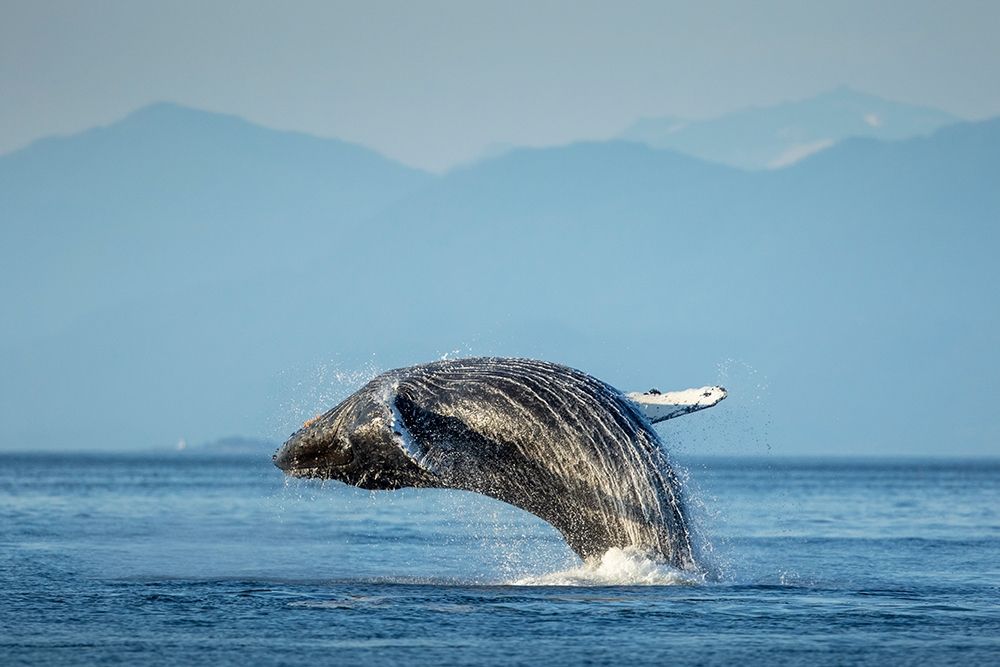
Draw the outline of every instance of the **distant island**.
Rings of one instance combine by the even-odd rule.
[[[278,447],[280,443],[264,439],[234,435],[195,445],[189,445],[183,439],[178,442],[176,449],[183,452],[202,453],[251,454],[273,453]]]

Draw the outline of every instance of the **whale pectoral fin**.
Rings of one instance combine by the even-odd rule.
[[[445,480],[453,480],[467,470],[481,470],[485,462],[491,459],[498,445],[469,428],[464,421],[455,417],[442,415],[418,403],[402,392],[395,395],[392,402],[396,432],[400,434],[406,444],[404,448],[413,460],[424,469],[441,477]]]
[[[660,392],[654,389],[647,392],[633,392],[626,394],[627,398],[637,404],[652,424],[684,415],[714,406],[726,398],[727,392],[723,387],[715,386],[701,388],[670,392]]]

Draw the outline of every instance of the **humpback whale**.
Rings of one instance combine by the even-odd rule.
[[[439,361],[383,373],[327,412],[307,422],[274,454],[274,464],[291,476],[339,480],[365,489],[450,488],[477,492],[521,508],[552,524],[581,558],[599,557],[612,547],[635,547],[680,569],[698,568],[680,485],[652,423],[715,405],[727,395],[721,386],[665,393],[654,390],[626,394],[584,372],[549,362],[526,359],[483,357]]]

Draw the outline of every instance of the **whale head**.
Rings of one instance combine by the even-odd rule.
[[[431,486],[430,475],[413,461],[400,446],[400,434],[394,430],[394,414],[382,392],[361,390],[329,411],[308,421],[286,441],[273,457],[274,464],[290,476],[302,478],[333,479],[366,489],[396,489],[411,486]]]

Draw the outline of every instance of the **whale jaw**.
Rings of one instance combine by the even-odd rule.
[[[329,479],[336,477],[339,470],[351,464],[355,457],[351,448],[332,433],[310,425],[293,434],[272,457],[273,464],[291,477]]]

